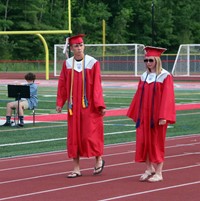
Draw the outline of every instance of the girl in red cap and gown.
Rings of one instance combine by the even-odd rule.
[[[74,55],[73,57],[67,59],[63,64],[58,83],[57,100],[57,104],[56,108],[57,112],[61,112],[62,108],[67,100],[68,108],[68,125],[67,146],[69,158],[73,158],[74,168],[72,173],[68,175],[68,178],[73,178],[81,176],[80,166],[79,163],[80,157],[89,157],[96,156],[96,162],[93,174],[97,174],[101,173],[104,167],[104,161],[102,158],[104,144],[103,127],[103,117],[106,107],[104,103],[102,86],[101,84],[100,63],[94,58],[88,55],[84,55],[84,51],[83,34],[79,34],[79,35],[71,37],[68,40],[70,48]]]
[[[136,145],[135,162],[146,162],[146,171],[140,176],[140,181],[144,181],[155,182],[163,180],[162,172],[164,159],[165,150],[164,149],[165,145],[166,133],[168,124],[174,124],[176,120],[175,105],[174,89],[172,76],[169,72],[162,68],[162,64],[160,58],[161,54],[167,49],[147,46],[144,48],[146,52],[144,61],[146,65],[147,71],[143,73],[139,82],[137,90],[128,110],[127,115],[129,117],[136,123]]]

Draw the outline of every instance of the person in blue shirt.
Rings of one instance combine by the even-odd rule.
[[[37,107],[38,104],[37,89],[38,88],[36,84],[34,83],[36,78],[36,75],[32,73],[27,73],[24,78],[27,82],[26,86],[30,86],[30,98],[24,98],[20,99],[19,104],[19,110],[18,107],[18,101],[15,101],[7,103],[6,112],[6,122],[1,126],[11,126],[11,121],[12,109],[15,108],[17,112],[18,110],[19,112],[19,122],[18,126],[23,127],[24,125],[24,110],[28,109],[32,109]]]

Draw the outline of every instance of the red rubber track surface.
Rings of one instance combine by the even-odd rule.
[[[0,201],[4,200],[25,201],[61,201],[65,200],[74,201],[113,200],[156,201],[199,201],[200,193],[200,139],[200,134],[171,138],[167,138],[166,145],[166,152],[165,163],[163,173],[164,181],[155,183],[143,182],[139,182],[139,178],[146,168],[143,163],[134,163],[135,142],[115,145],[105,146],[104,152],[105,168],[101,175],[93,175],[93,168],[95,163],[94,158],[81,158],[81,167],[82,177],[71,179],[66,178],[72,169],[72,162],[67,156],[67,152],[60,152],[45,154],[41,154],[21,157],[0,159]]]

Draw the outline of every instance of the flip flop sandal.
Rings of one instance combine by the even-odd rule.
[[[140,182],[147,181],[153,174],[154,176],[155,172],[151,172],[148,170],[146,170],[144,174],[142,174],[139,180],[142,181]]]
[[[94,169],[94,173],[92,174],[96,175],[99,174],[103,171],[105,163],[104,159],[103,161],[102,159],[102,166],[98,167],[95,167]]]
[[[69,178],[74,178],[81,177],[83,175],[80,173],[73,172],[71,173],[66,177]]]
[[[155,182],[159,182],[163,181],[163,177],[156,174],[155,173],[153,177],[152,175],[152,177],[148,179],[148,182],[153,182],[151,183]]]

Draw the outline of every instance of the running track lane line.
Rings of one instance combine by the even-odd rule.
[[[27,158],[29,159],[33,158],[49,156],[56,155],[66,155],[67,153],[67,151],[65,150],[63,151],[59,151],[43,153],[34,154],[18,156],[5,158],[0,158],[0,163],[2,162],[14,160],[23,160]],[[200,133],[198,134],[191,134],[179,136],[167,137],[167,142],[190,138],[195,137],[200,137]],[[115,147],[126,146],[127,144],[132,145],[136,144],[135,143],[135,141],[131,142],[119,143],[117,144],[105,145],[104,149],[109,149]]]
[[[138,196],[136,195],[141,195],[145,194],[150,193],[161,191],[167,190],[170,189],[178,188],[191,185],[200,184],[200,181],[196,181],[196,182],[185,183],[183,184],[171,186],[163,188],[160,188],[152,190],[139,192],[131,194],[124,195],[110,198],[105,199],[101,200],[98,201],[107,201],[121,199],[129,197]]]
[[[188,146],[187,144],[183,144],[185,147],[185,145]],[[169,171],[168,169],[167,171]],[[188,138],[188,137],[187,136],[187,138]],[[175,145],[175,147],[176,147],[176,146]]]
[[[11,183],[23,181],[38,179],[48,177],[55,176],[59,175],[66,174],[70,173],[72,171],[65,171],[67,172],[51,173],[53,174],[42,175],[31,177],[23,178],[21,179],[11,180],[0,182],[0,185]],[[136,162],[124,162],[126,163],[121,163],[109,165],[106,166],[106,168],[118,166],[129,165],[129,164],[133,164]],[[165,157],[168,158],[175,158],[185,156],[192,155],[195,153],[184,153],[186,154],[182,154]],[[89,170],[93,170],[93,168],[84,168],[86,169],[82,169],[82,172]],[[138,175],[134,175],[136,176],[140,176],[142,174],[136,174]],[[167,172],[167,170],[163,170],[163,172]]]
[[[85,183],[86,184],[79,184],[77,185],[64,187],[52,189],[50,190],[40,191],[32,193],[17,195],[18,196],[14,196],[2,198],[1,197],[0,201],[2,201],[6,200],[19,198],[26,197],[34,195],[37,195],[47,193],[58,191],[60,191],[68,189],[80,187],[85,186],[97,184],[109,182],[113,181],[120,180],[128,178],[132,178],[140,175],[142,174],[137,174],[139,175],[134,175],[122,177],[115,178],[101,181]],[[200,166],[200,164],[196,164],[198,165],[185,166],[185,167],[174,168],[162,171],[165,172],[174,171],[182,169],[186,169],[194,167],[196,167]],[[169,188],[171,187],[166,187],[166,189]],[[197,182],[200,183],[200,181]],[[182,185],[184,185],[183,183]]]
[[[15,170],[20,169],[27,168],[36,167],[55,164],[69,162],[71,162],[71,160],[62,160],[58,161],[45,163],[41,163],[33,165],[21,166],[19,166],[11,168],[0,169],[0,172],[5,171]],[[173,148],[178,147],[191,146],[200,144],[200,142],[196,142],[198,143],[181,144],[178,144],[170,146],[165,147],[165,149]],[[126,151],[122,152],[113,154],[105,154],[104,157],[108,157],[113,156],[126,154],[131,153],[135,153],[135,151]],[[165,158],[170,158],[170,156],[166,156]],[[86,158],[85,158],[85,160],[90,160]]]

